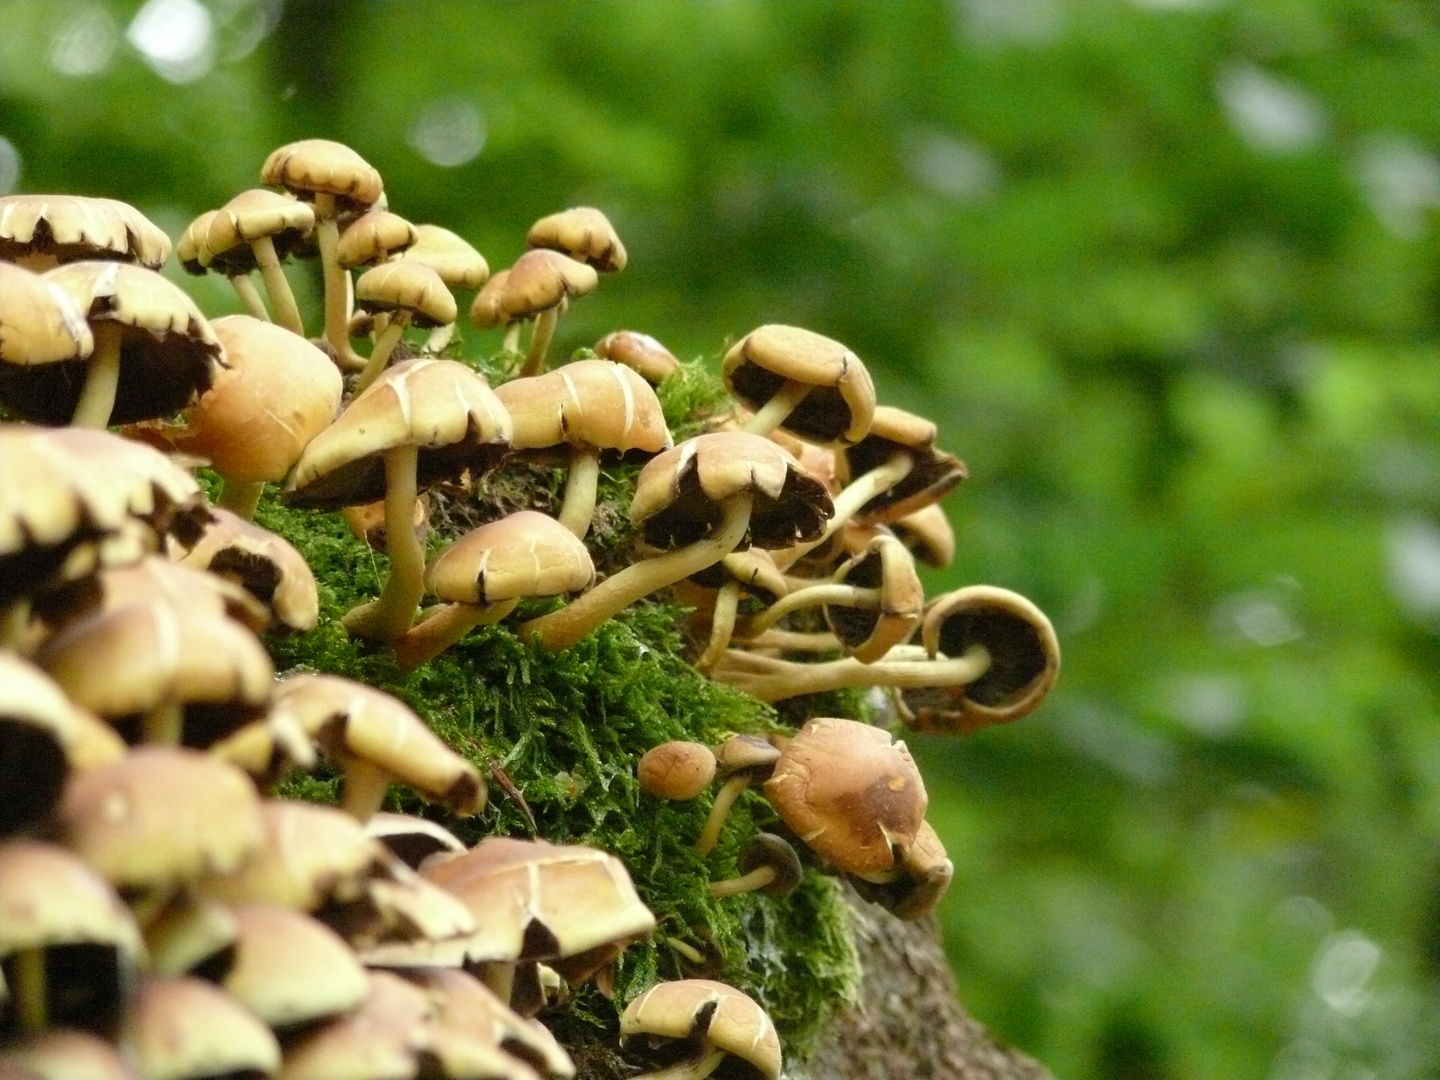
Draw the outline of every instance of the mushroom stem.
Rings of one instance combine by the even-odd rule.
[[[559,522],[578,538],[583,540],[590,527],[595,505],[599,472],[599,449],[587,447],[575,447],[572,453],[562,507],[558,518]]]
[[[841,651],[843,647],[836,636],[830,632],[821,632],[809,633],[772,629],[753,637],[744,637],[738,638],[748,649],[776,648],[789,651],[808,652]]]
[[[513,611],[520,601],[516,598],[491,604],[473,604],[455,603],[444,605],[391,643],[401,670],[407,673],[443,652],[474,628],[500,621]]]
[[[349,308],[349,275],[339,264],[337,259],[338,225],[336,221],[334,195],[326,193],[317,193],[314,205],[316,216],[316,234],[324,275],[325,321],[324,337],[334,351],[337,366],[347,370],[354,370],[364,366],[364,360],[354,352],[348,336]]]
[[[236,274],[228,277],[235,292],[244,305],[248,314],[257,319],[268,322],[272,321],[268,310],[259,292],[248,274]]]
[[[914,469],[914,458],[909,453],[899,452],[890,457],[886,462],[855,479],[833,498],[834,513],[818,538],[798,544],[773,555],[776,566],[782,570],[787,569],[806,554],[825,543],[873,498],[896,485]]]
[[[402,446],[386,451],[384,457],[386,477],[385,518],[387,552],[390,560],[389,573],[379,599],[354,608],[343,617],[342,623],[351,635],[382,641],[393,641],[409,630],[424,591],[424,549],[413,523],[417,486],[418,447]]]
[[[23,644],[29,625],[31,610],[30,600],[18,600],[0,612],[0,649],[8,648],[24,654]]]
[[[429,355],[438,355],[448,346],[453,337],[456,323],[452,322],[433,328],[422,348],[422,352]]]
[[[45,953],[42,947],[28,947],[16,952],[13,963],[14,989],[19,1023],[22,1030],[38,1031],[48,1027],[48,991]]]
[[[827,605],[871,609],[880,607],[880,593],[878,589],[826,582],[809,586],[787,594],[761,613],[746,621],[744,632],[746,637],[754,637],[768,629],[785,616],[795,611],[814,606]]]
[[[739,582],[730,578],[721,587],[717,594],[712,614],[710,635],[704,650],[694,665],[700,672],[709,672],[728,646],[735,627],[740,591]]]
[[[702,952],[680,939],[669,936],[659,936],[656,940],[672,949],[691,964],[700,965],[704,963],[706,958]]]
[[[742,542],[748,529],[753,496],[746,491],[724,500],[721,523],[709,536],[688,546],[631,564],[561,609],[522,624],[517,631],[522,640],[534,640],[553,652],[573,645],[601,623],[642,597],[700,571],[720,560]]]
[[[746,772],[739,772],[727,779],[718,792],[696,845],[697,852],[703,856],[708,855],[717,842],[724,822],[735,802],[750,783],[750,775]]]
[[[410,314],[402,310],[395,313],[376,340],[370,356],[366,362],[355,389],[357,394],[366,388],[383,372],[390,357],[410,322]]]
[[[369,820],[382,806],[391,781],[391,775],[379,766],[356,756],[346,755],[343,762],[344,782],[341,809],[363,823]]]
[[[793,380],[787,380],[766,403],[740,430],[767,437],[775,428],[780,427],[813,387],[809,384]]]
[[[252,521],[264,489],[264,481],[242,482],[226,480],[217,504],[221,508],[229,511],[246,521]]]
[[[721,898],[761,889],[775,879],[777,872],[773,866],[762,865],[739,877],[710,883],[709,892],[713,897]]]
[[[507,325],[502,342],[502,347],[505,351],[518,352],[519,341],[523,324],[517,321]]]
[[[293,294],[279,261],[271,236],[263,236],[251,241],[251,246],[279,325],[299,335],[304,337],[304,326]]]
[[[648,1072],[635,1076],[631,1080],[701,1080],[712,1075],[726,1057],[726,1051],[712,1046],[699,1058],[682,1061],[656,1071]]]
[[[114,403],[120,372],[122,326],[116,321],[100,320],[92,324],[94,350],[88,363],[85,381],[71,421],[73,426],[103,429],[107,427]]]
[[[178,701],[168,701],[155,706],[144,714],[141,723],[143,741],[148,744],[174,746],[181,743],[184,716],[183,707]]]
[[[985,674],[991,663],[990,652],[977,643],[956,659],[940,658],[930,661],[883,659],[869,665],[850,657],[818,664],[803,664],[729,650],[710,676],[716,681],[732,685],[765,702],[773,702],[795,696],[850,687],[881,686],[914,689],[968,685]]]
[[[561,306],[557,304],[541,312],[536,320],[523,366],[520,372],[520,377],[530,377],[544,372],[546,354],[558,320]]]

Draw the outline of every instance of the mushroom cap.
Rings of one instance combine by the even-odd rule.
[[[1051,622],[1035,604],[1017,593],[991,586],[970,586],[934,598],[927,609],[921,630],[922,640],[928,654],[959,658],[973,645],[984,645],[991,657],[990,668],[978,679],[962,687],[902,691],[899,697],[902,717],[909,726],[930,733],[966,733],[991,724],[1017,720],[1036,708],[1051,690],[1059,674],[1060,648]]]
[[[445,852],[457,853],[466,850],[464,843],[437,822],[412,815],[378,811],[363,824],[365,832],[379,841],[407,866],[415,869],[430,855]]]
[[[311,342],[281,327],[246,315],[240,314],[215,319],[210,326],[224,348],[228,367],[219,373],[210,387],[184,411],[184,425],[164,432],[176,449],[205,458],[225,479],[239,484],[282,480],[310,441],[333,422],[343,394],[343,380],[333,362]]]
[[[470,309],[472,321],[481,329],[488,329],[507,324],[511,319],[506,315],[502,303],[508,285],[509,269],[499,271],[489,278],[477,294]]]
[[[780,756],[781,750],[761,736],[750,734],[739,734],[730,737],[715,748],[714,753],[717,764],[717,776],[727,778],[741,772],[749,773],[755,779],[769,778]]]
[[[594,345],[594,351],[598,357],[622,364],[632,369],[654,386],[676,370],[679,364],[677,358],[655,338],[647,334],[626,330],[611,332]]]
[[[610,221],[600,210],[590,207],[574,207],[542,218],[534,223],[526,235],[528,247],[556,250],[603,273],[619,271],[625,267],[628,258],[624,246]]]
[[[868,432],[875,409],[875,392],[869,373],[858,357],[841,343],[802,328],[771,323],[753,330],[729,349],[722,362],[722,375],[733,395],[749,407],[757,410],[789,380],[813,387],[781,426],[794,434],[821,444],[858,442]]]
[[[426,574],[426,590],[445,601],[484,605],[524,597],[550,596],[587,589],[596,577],[592,561],[585,544],[556,520],[535,511],[524,510],[478,527],[444,549],[431,564]]]
[[[937,429],[933,422],[892,406],[878,406],[867,436],[840,454],[842,476],[851,480],[886,463],[895,453],[908,452],[914,461],[910,472],[896,484],[870,499],[856,514],[855,520],[862,523],[889,523],[942,500],[968,475],[964,461],[934,447]]]
[[[75,428],[45,429],[0,423],[0,461],[5,462],[5,484],[0,486],[0,607],[115,561],[129,561],[158,546],[159,537],[172,530],[193,537],[210,514],[195,478],[156,450],[107,432]],[[104,540],[135,540],[109,548]]]
[[[60,263],[89,259],[116,259],[157,269],[170,257],[171,245],[168,236],[131,205],[112,199],[67,195],[19,194],[0,197],[0,261],[21,262],[28,258],[49,257]]]
[[[239,926],[233,956],[219,984],[272,1028],[278,1028],[344,1012],[361,1004],[368,992],[368,978],[360,962],[338,933],[307,915],[275,904],[236,905],[233,912]]]
[[[204,892],[228,903],[264,902],[312,912],[333,896],[350,900],[359,894],[361,881],[371,874],[383,856],[383,849],[353,817],[333,807],[304,802],[272,799],[261,802],[258,815],[263,841],[254,855],[240,866],[208,876],[200,885]]]
[[[117,1047],[93,1034],[77,1029],[51,1027],[7,1040],[0,1048],[0,1064],[9,1063],[22,1068],[21,1078],[32,1077],[36,1080],[144,1080],[133,1064],[124,1058]],[[0,1075],[9,1075],[0,1070]]]
[[[206,390],[225,365],[224,349],[191,297],[155,271],[127,263],[84,261],[65,264],[47,272],[44,279],[64,291],[94,328],[101,321],[120,325],[120,373],[110,422],[117,424],[173,415]],[[21,385],[17,369],[8,369],[6,401],[19,417],[45,423],[67,423],[84,386],[83,363],[48,364],[28,369],[28,376]]]
[[[368,971],[368,991],[365,1000],[352,1011],[313,1029],[287,1048],[280,1080],[392,1080],[415,1077],[419,1071],[419,1055],[426,1049],[427,1035],[438,1010],[425,991],[389,971]]]
[[[340,143],[323,139],[307,139],[287,144],[273,151],[262,166],[260,177],[262,183],[285,188],[303,200],[312,201],[317,193],[335,195],[337,209],[365,209],[376,203],[384,193],[380,174],[352,149]]]
[[[218,213],[218,210],[208,210],[199,215],[188,224],[175,246],[176,259],[187,273],[197,276],[203,276],[207,271],[207,261],[202,261],[202,252],[208,261],[208,252],[204,248],[205,235]]]
[[[267,701],[275,670],[267,652],[251,632],[228,618],[194,606],[181,608],[149,597],[74,622],[44,644],[35,660],[77,703],[113,721],[136,716],[166,703],[187,706],[183,736],[185,744],[203,748],[261,713]]]
[[[908,640],[921,619],[925,601],[923,586],[918,576],[913,556],[895,536],[882,534],[873,538],[864,549],[840,566],[832,577],[836,583],[879,590],[879,607],[874,609],[833,604],[824,605],[825,620],[844,648],[863,663],[873,663],[885,655],[892,647]]]
[[[756,890],[770,895],[781,896],[787,895],[798,886],[803,876],[803,867],[792,845],[783,838],[773,833],[760,831],[739,857],[737,865],[740,874],[747,874],[761,867],[771,867],[775,875],[770,881]]]
[[[312,205],[266,189],[249,189],[235,196],[208,219],[203,232],[196,236],[198,262],[205,267],[212,266],[228,274],[248,272],[256,267],[257,261],[251,245],[255,240],[270,237],[278,257],[282,259],[302,248],[314,227],[315,215]]]
[[[902,875],[893,882],[879,884],[858,880],[854,883],[861,895],[881,905],[902,920],[913,921],[931,913],[947,891],[954,875],[954,866],[937,834],[928,822],[922,822],[913,842],[906,850],[901,863]]]
[[[773,549],[818,537],[834,508],[822,485],[806,474],[793,457],[767,438],[741,432],[717,432],[693,437],[654,457],[640,472],[630,512],[643,546],[656,550],[693,543],[713,530],[721,518],[720,502],[735,495],[749,492],[754,498],[748,533],[750,545]]]
[[[689,580],[705,588],[718,589],[728,581],[738,582],[748,593],[768,596],[773,600],[787,595],[789,587],[785,574],[779,570],[769,552],[764,548],[750,547],[730,552],[721,562],[692,575]]]
[[[91,942],[116,948],[121,955],[132,960],[143,956],[145,949],[133,916],[112,887],[82,859],[58,845],[33,840],[13,839],[0,844],[0,958],[22,950]]]
[[[318,620],[318,587],[313,572],[299,552],[282,537],[219,507],[212,511],[215,519],[192,547],[178,560],[179,564],[207,570],[212,575],[235,582],[267,608],[275,621],[291,631],[305,632],[313,628]]]
[[[532,317],[569,299],[592,292],[598,284],[597,272],[588,265],[546,248],[538,248],[525,252],[510,268],[498,303],[505,322],[513,322]]]
[[[353,220],[339,236],[336,252],[336,259],[340,266],[348,269],[364,265],[374,265],[412,246],[416,239],[416,228],[402,217],[384,209],[371,209]]]
[[[513,446],[518,450],[538,450],[567,444],[626,454],[653,455],[673,445],[659,401],[650,385],[633,370],[607,360],[579,360],[537,376],[513,379],[498,386],[494,393],[510,413],[514,424]]]
[[[414,225],[416,241],[403,251],[402,259],[420,262],[434,270],[450,289],[479,289],[490,276],[488,264],[479,251],[457,234],[448,229],[432,224]]]
[[[273,695],[273,710],[290,714],[330,758],[341,760],[354,756],[377,765],[394,778],[460,814],[475,814],[485,805],[486,787],[476,767],[449,748],[416,714],[395,697],[361,683],[335,676],[304,673],[290,676],[276,684]]]
[[[750,997],[732,986],[710,980],[692,979],[657,983],[627,1006],[620,1020],[622,1040],[650,1036],[665,1040],[693,1040],[696,1044],[716,1047],[752,1066],[764,1080],[778,1080],[782,1063],[780,1043],[773,1024],[764,1009]]]
[[[597,849],[576,845],[568,846],[492,836],[465,853],[428,864],[421,869],[421,876],[458,896],[476,916],[479,927],[469,943],[466,954],[477,960],[543,959],[570,981],[579,981],[613,959],[627,943],[650,933],[655,927],[654,916],[640,900],[621,860]]]
[[[383,452],[401,446],[419,447],[417,484],[420,490],[470,469],[475,473],[493,467],[508,451],[512,430],[510,417],[483,379],[463,363],[421,358],[393,365],[352,401],[336,421],[307,445],[285,489],[285,501],[300,508],[330,510],[375,501],[385,495]]]
[[[637,766],[637,778],[642,790],[662,798],[683,801],[695,798],[709,786],[716,774],[716,757],[709,747],[699,743],[677,740],[663,743],[651,748],[640,759]]]
[[[782,752],[763,791],[789,828],[823,859],[837,869],[860,876],[890,874],[896,867],[897,855],[911,844],[929,805],[923,780],[903,741],[895,741],[885,730],[847,719],[819,718],[809,721]]]
[[[116,887],[150,888],[197,880],[206,875],[233,871],[254,853],[264,839],[258,797],[252,781],[240,770],[195,751],[172,747],[148,746],[135,749],[121,761],[72,777],[59,812],[59,829],[65,843]]]
[[[454,323],[459,311],[453,296],[439,275],[424,263],[406,260],[397,260],[380,264],[366,271],[355,283],[355,295],[358,306],[370,312],[407,312],[413,325],[431,327]]]
[[[93,350],[93,335],[81,312],[69,295],[41,276],[14,264],[0,262],[0,366],[27,366],[58,362],[84,360]],[[4,392],[5,382],[0,380],[0,395]]]
[[[210,1077],[251,1072],[269,1075],[280,1067],[280,1049],[273,1033],[240,1003],[208,982],[192,977],[149,977],[141,980],[125,1013],[120,1044],[149,1080],[203,1080]]]
[[[947,515],[937,502],[889,522],[890,527],[896,535],[915,555],[918,560],[930,566],[943,569],[952,562],[955,552],[955,535]]]
[[[385,504],[383,500],[346,507],[341,510],[342,518],[356,538],[363,541],[374,550],[383,552],[387,550],[387,537],[385,519]],[[412,526],[417,539],[423,543],[428,527],[429,515],[429,496],[423,493],[416,498],[412,514]]]

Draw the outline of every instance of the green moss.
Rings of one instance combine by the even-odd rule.
[[[396,788],[391,805],[441,818],[469,843],[493,834],[532,835],[532,830],[550,841],[591,844],[621,856],[660,925],[656,939],[627,948],[618,967],[614,1002],[587,986],[558,1018],[560,1032],[616,1033],[620,1007],[656,979],[696,975],[671,940],[703,948],[709,943],[723,958],[718,977],[747,990],[769,1009],[789,1054],[802,1054],[834,1011],[854,997],[858,973],[835,883],[812,870],[796,893],[781,900],[753,894],[719,900],[709,897],[708,882],[736,874],[736,856],[757,830],[777,822],[765,800],[753,792],[743,796],[715,851],[705,860],[693,851],[712,796],[682,805],[642,794],[633,773],[638,756],[658,742],[680,738],[715,744],[731,732],[776,730],[781,724],[774,710],[698,674],[683,658],[682,609],[659,601],[637,604],[572,648],[552,654],[524,644],[504,625],[483,628],[414,673],[401,674],[388,649],[349,639],[337,621],[348,608],[377,594],[386,560],[353,537],[338,515],[291,511],[266,498],[256,521],[290,539],[316,571],[321,597],[321,624],[309,634],[270,641],[279,670],[314,669],[356,678],[398,695],[491,778],[489,806],[475,819],[452,821]],[[431,549],[473,524],[521,506],[558,504],[559,477],[549,469],[498,470],[469,492],[435,492],[437,532]],[[661,385],[660,396],[677,437],[724,403],[723,386],[697,365],[687,365]],[[601,498],[611,522],[587,540],[601,565],[629,549],[628,506],[637,467],[624,466],[602,473]],[[333,802],[338,782],[324,774],[289,780],[284,794]],[[517,618],[547,605],[527,605]],[[480,366],[503,368],[503,357]]]

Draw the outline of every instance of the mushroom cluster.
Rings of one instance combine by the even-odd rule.
[[[682,418],[694,435],[676,442],[666,421],[666,388],[699,376],[650,335],[619,329],[546,372],[560,313],[627,262],[624,244],[600,210],[576,207],[537,221],[514,265],[497,273],[458,235],[393,213],[379,174],[349,147],[308,139],[271,153],[254,188],[194,220],[174,248],[187,271],[225,273],[249,313],[210,320],[159,273],[171,242],[134,209],[111,200],[29,195],[0,198],[0,1065],[27,1076],[527,1077],[574,1075],[567,1051],[536,1021],[589,981],[610,996],[622,951],[656,931],[656,919],[619,857],[588,845],[491,834],[469,847],[446,828],[486,807],[482,767],[510,782],[475,746],[453,749],[394,694],[326,671],[275,669],[275,643],[339,627],[402,680],[474,633],[505,633],[535,656],[567,650],[647,596],[689,607],[694,669],[767,704],[848,687],[885,688],[895,722],[924,733],[959,733],[1026,715],[1047,695],[1060,665],[1054,630],[1035,604],[1003,588],[973,585],[925,600],[915,560],[944,566],[955,548],[940,502],[966,474],[929,422],[878,401],[866,366],[847,346],[804,328],[766,324],[739,339],[721,362],[733,406]],[[691,858],[711,869],[706,903],[759,892],[781,898],[814,875],[836,874],[905,920],[933,911],[954,870],[926,816],[926,788],[903,742],[871,723],[805,714],[797,731],[662,745],[619,765],[655,800],[699,800]],[[781,1042],[765,1010],[740,989],[709,980],[655,981],[654,965],[616,1023],[630,1063],[654,1076],[779,1075]],[[251,521],[262,502],[291,515],[340,511],[388,556],[379,596],[327,615],[315,573],[294,546]],[[282,262],[319,258],[326,303],[309,339]],[[472,322],[504,332],[485,369],[457,338],[455,289],[473,289]],[[338,809],[275,794],[314,769],[341,779]],[[553,470],[565,479],[502,507],[489,492]],[[429,803],[427,819],[381,812],[400,788]],[[201,466],[219,494],[212,507],[192,472]],[[446,511],[431,537],[431,505]]]

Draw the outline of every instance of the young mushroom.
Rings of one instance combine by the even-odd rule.
[[[724,781],[716,796],[696,844],[696,851],[703,856],[708,855],[718,841],[723,824],[738,798],[751,783],[764,781],[771,775],[780,755],[780,750],[761,737],[743,734],[730,737],[713,752],[717,765],[716,772]]]
[[[728,1060],[734,1067],[723,1075],[753,1077],[757,1080],[778,1080],[783,1060],[778,1037],[768,1014],[749,996],[729,985],[708,980],[693,979],[658,983],[627,1005],[620,1022],[622,1044],[631,1047],[638,1045],[662,1063],[659,1067],[633,1076],[631,1080],[702,1080],[716,1073]]]
[[[236,271],[258,268],[275,312],[275,322],[291,333],[304,337],[304,325],[280,261],[301,246],[315,227],[316,214],[310,204],[264,189],[251,189],[234,197],[209,219],[202,237],[198,238],[198,257],[202,265],[220,265],[234,282]]]
[[[479,290],[490,276],[488,263],[478,250],[456,233],[437,225],[423,224],[415,226],[416,240],[401,256],[404,260],[420,262],[434,270],[450,290]],[[456,322],[452,321],[434,328],[422,348],[423,352],[430,355],[439,354],[450,343]]]
[[[531,227],[526,237],[528,247],[555,250],[592,267],[599,273],[619,272],[626,266],[628,258],[625,248],[613,226],[604,213],[593,207],[574,207],[539,219]]]
[[[674,372],[679,365],[675,356],[653,336],[634,331],[622,330],[610,333],[598,341],[593,349],[597,357],[625,365],[638,373],[650,384],[657,385]]]
[[[630,512],[642,546],[660,553],[626,567],[560,610],[525,623],[518,629],[522,638],[538,640],[546,649],[557,650],[573,645],[602,622],[645,595],[683,579],[720,560],[748,539],[756,546],[773,549],[819,533],[830,510],[830,502],[821,485],[804,474],[792,457],[769,440],[739,432],[720,432],[695,437],[655,457],[641,470]]]
[[[501,286],[492,278],[490,285],[498,291],[498,309],[505,323],[512,325],[534,317],[535,324],[520,375],[524,377],[537,375],[544,370],[545,356],[558,319],[570,299],[592,292],[598,283],[596,271],[591,267],[545,247],[525,252],[509,269]],[[490,291],[488,286],[477,297],[472,313],[479,323],[481,300]]]
[[[868,372],[858,357],[841,343],[802,328],[773,324],[753,330],[729,349],[722,363],[722,374],[733,395],[756,413],[741,429],[762,436],[782,426],[793,434],[820,444],[858,442],[868,432],[875,407],[875,391]]]
[[[637,765],[637,779],[642,790],[657,797],[677,801],[687,801],[696,797],[706,789],[715,777],[717,764],[715,754],[704,744],[678,740],[663,743],[651,748],[640,759]]]
[[[780,836],[760,831],[741,855],[738,864],[741,876],[711,883],[708,890],[713,897],[721,898],[752,891],[762,891],[769,895],[782,896],[789,894],[798,886],[803,875],[803,868],[792,846]]]
[[[387,314],[389,318],[384,330],[378,336],[356,386],[357,393],[370,386],[384,369],[407,328],[412,325],[431,328],[453,323],[458,311],[454,298],[438,274],[423,263],[401,260],[378,265],[361,276],[355,286],[357,302],[363,309],[376,315]]]

